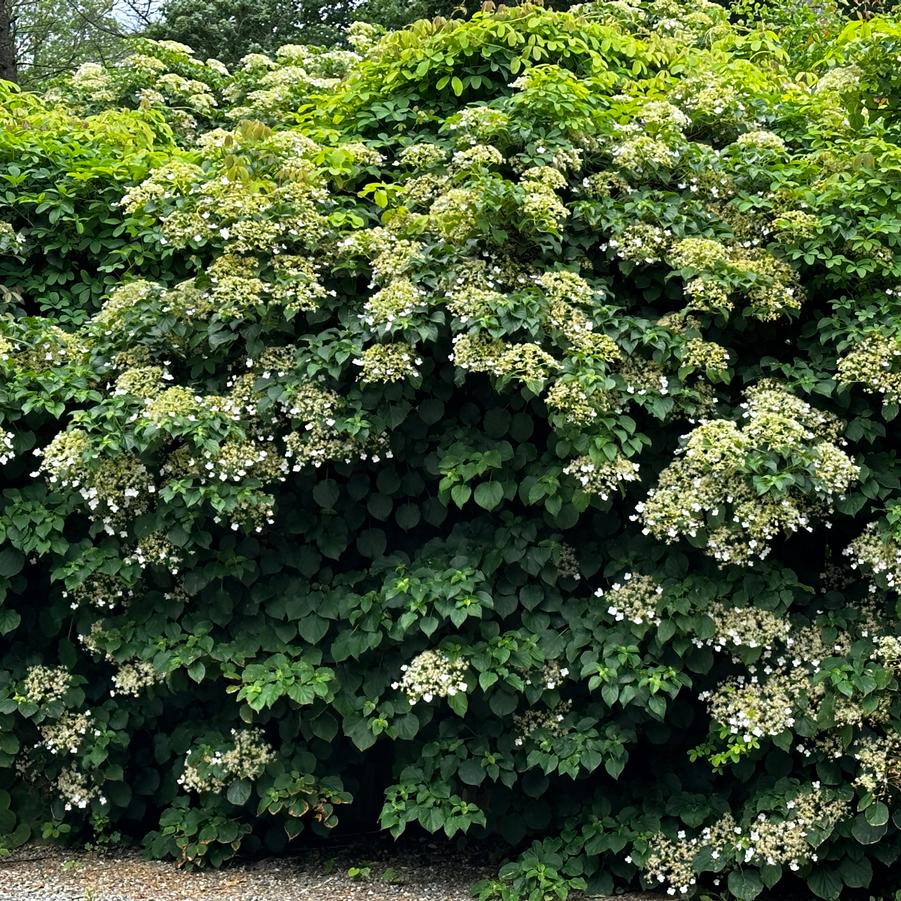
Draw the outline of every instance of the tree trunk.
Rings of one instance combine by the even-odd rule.
[[[14,20],[11,7],[12,0],[0,0],[0,79],[18,82],[18,73],[14,33]]]

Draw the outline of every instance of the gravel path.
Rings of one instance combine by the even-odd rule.
[[[376,838],[337,847],[307,849],[302,856],[270,859],[199,872],[181,871],[172,862],[147,861],[137,852],[94,853],[45,844],[32,844],[0,860],[0,901],[473,901],[470,889],[474,881],[497,873],[497,861],[488,860],[489,855],[465,856],[454,853],[448,846],[427,842],[401,848]],[[670,901],[659,896],[628,894],[596,901]],[[364,871],[352,877],[351,867]]]
[[[273,859],[231,866],[218,871],[184,872],[171,863],[144,860],[138,852],[118,852],[110,856],[42,845],[30,847],[0,860],[0,901],[152,901],[375,901],[471,901],[470,885],[497,869],[476,865],[470,860],[451,856],[445,847],[425,845],[420,849],[391,853],[377,847],[367,858],[359,846],[341,851],[308,851],[303,857]],[[353,867],[369,870],[353,877],[347,872]]]

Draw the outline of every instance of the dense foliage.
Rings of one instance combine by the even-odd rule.
[[[160,6],[159,17],[145,32],[145,37],[188,42],[195,54],[201,57],[216,57],[231,66],[247,53],[272,51],[288,43],[301,41],[318,44],[332,44],[343,38],[343,29],[352,19],[355,2],[338,2],[324,5],[303,0],[215,0],[168,0]]]
[[[237,852],[279,851],[307,825],[320,832],[372,817],[395,836],[411,828],[507,844],[512,861],[478,890],[480,899],[541,899],[642,883],[681,896],[714,891],[749,900],[776,883],[832,899],[856,889],[894,890],[901,842],[901,647],[897,587],[901,579],[901,496],[895,423],[901,401],[901,22],[878,18],[846,25],[823,10],[738,27],[713,3],[615,0],[561,13],[525,6],[378,36],[366,25],[352,28],[353,51],[289,46],[228,68],[173,43],[143,43],[120,67],[87,66],[43,98],[0,87],[0,844],[11,847],[36,834],[104,841],[139,835],[152,855],[218,865]]]
[[[142,32],[143,37],[189,43],[196,56],[217,58],[231,66],[247,53],[271,53],[287,43],[303,43],[330,47],[347,45],[347,27],[354,22],[372,23],[384,29],[402,28],[419,19],[441,17],[464,18],[483,7],[481,0],[335,0],[326,4],[315,0],[165,0],[151,25]],[[572,0],[547,0],[545,7],[567,8],[573,5]]]

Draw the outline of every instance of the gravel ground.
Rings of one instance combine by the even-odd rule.
[[[172,863],[144,860],[139,852],[117,851],[113,854],[100,854],[36,843],[0,860],[0,901],[473,901],[469,889],[475,881],[497,872],[497,863],[485,859],[491,855],[461,856],[445,846],[427,842],[399,849],[378,839],[354,842],[343,847],[310,848],[302,856],[274,858],[199,872],[182,871]],[[653,895],[621,895],[596,901],[670,901]],[[353,867],[369,870],[352,878],[348,871]]]
[[[184,872],[171,863],[144,860],[137,851],[105,855],[41,845],[32,846],[0,860],[0,901],[232,901],[420,901],[471,901],[470,886],[478,879],[490,874],[492,868],[450,855],[446,849],[432,844],[394,854],[378,847],[367,856],[359,846],[334,852],[311,850],[302,857],[273,859],[236,865],[218,871]],[[368,872],[353,878],[347,872],[352,867],[369,868]]]
[[[144,860],[138,852],[99,854],[47,845],[32,845],[0,860],[0,901],[473,901],[469,890],[474,881],[496,872],[496,864],[455,854],[445,846],[427,843],[400,851],[376,842],[326,850],[310,849],[302,857],[271,859],[229,866],[219,871],[185,872],[170,863]],[[654,896],[622,895],[608,901],[658,901]],[[369,867],[368,873],[352,878],[348,869]]]

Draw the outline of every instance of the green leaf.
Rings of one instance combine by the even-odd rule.
[[[419,820],[420,824],[429,832],[433,833],[438,831],[444,825],[444,814],[438,807],[430,807],[425,809],[420,813]]]
[[[515,695],[508,691],[501,689],[492,693],[489,699],[489,707],[496,716],[503,718],[508,716],[513,713],[517,706],[517,699]]]
[[[477,486],[474,493],[474,498],[477,504],[484,509],[490,511],[496,508],[502,501],[504,494],[503,486],[499,482],[493,481],[491,482],[484,482]]]
[[[484,692],[497,682],[499,677],[496,673],[490,671],[486,671],[479,674],[479,685]]]
[[[395,514],[395,519],[399,527],[407,531],[416,527],[419,523],[421,518],[419,504],[411,503],[400,505]]]
[[[304,824],[300,819],[290,818],[285,821],[284,826],[285,832],[289,839],[295,838],[304,830]]]
[[[370,728],[368,720],[358,717],[353,719],[349,722],[345,721],[344,728],[345,733],[359,750],[364,751],[371,747],[376,743],[376,737]]]
[[[0,577],[7,578],[11,578],[17,575],[24,568],[25,557],[22,553],[12,548],[6,548],[0,551]]]
[[[839,864],[838,870],[844,884],[851,888],[865,888],[869,886],[873,876],[873,870],[869,861],[865,856],[855,860],[845,855]]]
[[[418,718],[414,713],[410,713],[395,720],[393,724],[393,734],[397,739],[405,741],[410,741],[414,739],[418,733],[420,728],[420,723]]]
[[[202,682],[206,673],[206,669],[204,663],[201,661],[196,661],[187,667],[187,672],[191,679],[198,683]]]
[[[313,488],[312,493],[314,499],[319,506],[326,508],[333,508],[336,504],[340,496],[340,491],[337,483],[333,480],[326,480],[318,482]]]
[[[18,628],[21,622],[21,616],[18,612],[8,609],[0,608],[0,635],[4,635],[9,633]]]
[[[852,822],[851,831],[853,836],[860,844],[865,845],[875,844],[881,840],[887,831],[887,826],[884,824],[880,826],[874,826],[868,822],[866,818],[863,814],[859,814]]]
[[[814,871],[807,879],[807,884],[810,889],[817,897],[825,899],[825,901],[833,901],[841,896],[843,885],[842,880],[834,871],[825,868]]]
[[[252,790],[252,784],[246,778],[230,783],[227,790],[227,798],[229,802],[237,806],[243,806],[250,798]]]
[[[318,644],[327,633],[329,626],[329,621],[315,614],[311,614],[298,621],[297,628],[299,635],[306,641],[314,645]]]
[[[457,693],[448,697],[448,703],[450,708],[459,716],[465,716],[468,709],[468,696],[463,692],[457,692]]]
[[[300,683],[296,683],[288,686],[287,691],[288,696],[298,705],[305,706],[313,703],[316,698],[316,694],[312,685]]]
[[[456,484],[451,489],[451,498],[456,505],[461,508],[468,502],[472,495],[472,490],[467,484]]]
[[[888,806],[881,801],[877,801],[865,810],[865,816],[869,825],[876,827],[880,827],[886,825],[889,820],[890,812]]]
[[[729,873],[727,882],[730,892],[741,901],[751,901],[759,895],[764,889],[764,884],[756,870],[747,868],[734,870]]]
[[[308,721],[310,730],[316,737],[328,742],[331,742],[335,737],[338,731],[338,722],[334,716],[327,712],[325,712]]]
[[[462,762],[458,770],[458,774],[461,780],[468,785],[477,786],[483,782],[486,776],[482,762],[473,758],[468,758]]]
[[[760,876],[766,888],[773,888],[781,879],[783,875],[783,867],[777,864],[763,864],[760,868]]]
[[[393,508],[393,500],[391,497],[378,493],[370,495],[367,500],[367,508],[370,514],[375,518],[379,520],[385,520],[390,514]]]

